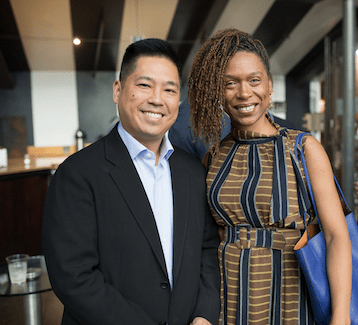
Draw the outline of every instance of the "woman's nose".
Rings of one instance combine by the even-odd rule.
[[[252,95],[252,91],[250,86],[246,83],[245,82],[241,82],[238,86],[237,90],[236,95],[237,98],[244,99],[248,98]]]

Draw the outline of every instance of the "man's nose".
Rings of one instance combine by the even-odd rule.
[[[148,102],[153,104],[154,105],[163,105],[163,95],[161,89],[157,88],[154,88],[151,93],[150,98],[149,96]]]

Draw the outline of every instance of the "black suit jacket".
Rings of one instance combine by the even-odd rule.
[[[142,324],[189,324],[195,316],[202,316],[216,325],[220,309],[219,292],[220,280],[217,253],[218,240],[217,230],[206,204],[205,169],[196,158],[177,148],[169,159],[172,177],[174,209],[173,269],[173,289],[171,290],[167,274],[164,257],[153,213],[141,182],[128,152],[115,127],[107,136],[88,147],[69,157],[58,169],[50,183],[44,210],[43,223],[43,247],[52,286],[54,291],[65,306],[62,324]]]

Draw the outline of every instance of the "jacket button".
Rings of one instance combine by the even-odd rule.
[[[167,289],[169,286],[170,285],[166,282],[162,282],[160,285],[162,289]],[[166,323],[165,321],[164,324]]]
[[[166,321],[162,321],[159,325],[166,325],[168,323]]]

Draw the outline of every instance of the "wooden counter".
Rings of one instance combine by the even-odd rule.
[[[0,263],[5,262],[5,257],[12,254],[19,253],[26,253],[30,255],[37,255],[42,254],[41,234],[42,230],[42,220],[43,208],[49,182],[51,178],[51,174],[66,157],[45,157],[30,159],[30,164],[25,165],[23,159],[12,159],[8,161],[8,167],[0,167]]]
[[[0,167],[0,180],[4,176],[10,176],[18,174],[34,172],[48,170],[55,170],[59,164],[63,162],[67,157],[52,157],[34,158],[30,158],[30,164],[24,164],[24,159],[8,159],[8,167]]]

